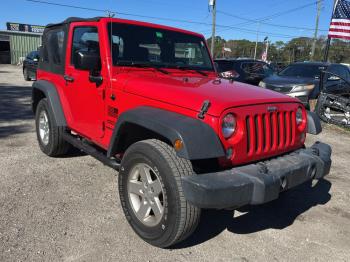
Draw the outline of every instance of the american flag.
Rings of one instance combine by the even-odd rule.
[[[350,2],[346,0],[337,0],[333,14],[330,26],[328,37],[331,38],[345,39],[350,40]]]

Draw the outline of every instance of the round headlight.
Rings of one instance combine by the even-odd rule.
[[[234,134],[236,127],[236,119],[233,114],[229,113],[222,119],[222,125],[221,123],[222,131],[223,135],[226,139],[230,137]]]
[[[303,121],[303,111],[301,107],[299,107],[296,113],[296,121],[297,125],[300,125]]]
[[[294,92],[299,92],[304,91],[311,90],[316,86],[313,84],[309,84],[311,85],[294,85],[291,91]]]

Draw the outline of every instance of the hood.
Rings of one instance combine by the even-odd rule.
[[[313,78],[298,77],[292,76],[284,76],[275,75],[268,77],[263,80],[267,85],[270,85],[282,87],[291,87],[295,85],[310,84],[315,84],[319,81],[317,79]]]
[[[226,109],[233,107],[248,105],[268,103],[293,102],[297,102],[298,100],[276,92],[238,82],[231,82],[228,80],[220,79],[210,76],[207,77],[196,74],[187,75],[182,75],[171,73],[167,75],[153,72],[142,71],[134,71],[130,73],[117,74],[116,79],[120,79],[124,78],[124,91],[132,94],[167,103],[199,112],[204,101],[209,100],[211,105],[207,113],[213,116],[218,116]]]

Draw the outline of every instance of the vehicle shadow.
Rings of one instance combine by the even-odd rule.
[[[32,131],[32,126],[29,124],[24,124],[18,121],[32,120],[34,116],[31,110],[31,97],[32,87],[28,86],[14,86],[1,83],[0,84],[0,139],[14,134],[22,133]]]
[[[301,185],[296,188],[281,194],[279,199],[263,205],[255,206],[247,206],[238,210],[243,213],[234,219],[234,211],[220,210],[203,210],[200,223],[197,229],[190,238],[172,248],[179,249],[197,245],[213,238],[226,229],[235,234],[247,234],[254,233],[268,229],[283,229],[293,224],[295,220],[304,220],[305,218],[302,214],[314,206],[326,204],[331,198],[330,192],[331,182],[325,180],[321,180],[313,187],[311,187],[311,182]]]
[[[32,87],[28,86],[11,86],[1,83],[0,84],[0,122],[8,121],[23,120],[33,119],[33,114],[31,110],[31,97]]]
[[[0,126],[0,139],[3,138],[16,134],[23,133],[31,132],[33,130],[31,125],[28,125],[24,124],[22,125],[18,125],[4,126]]]

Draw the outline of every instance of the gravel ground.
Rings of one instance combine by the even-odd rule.
[[[75,155],[64,158],[49,158],[40,151],[36,141],[33,118],[30,108],[31,83],[23,80],[20,68],[12,66],[0,66],[0,261],[350,261],[350,180],[349,175],[350,133],[335,127],[325,126],[323,133],[317,137],[309,136],[306,143],[310,144],[319,139],[333,146],[333,167],[328,178],[313,185],[303,185],[282,195],[278,200],[262,206],[248,207],[238,211],[204,211],[199,228],[191,238],[172,249],[163,250],[150,246],[137,237],[124,218],[117,193],[117,173],[89,156]]]

